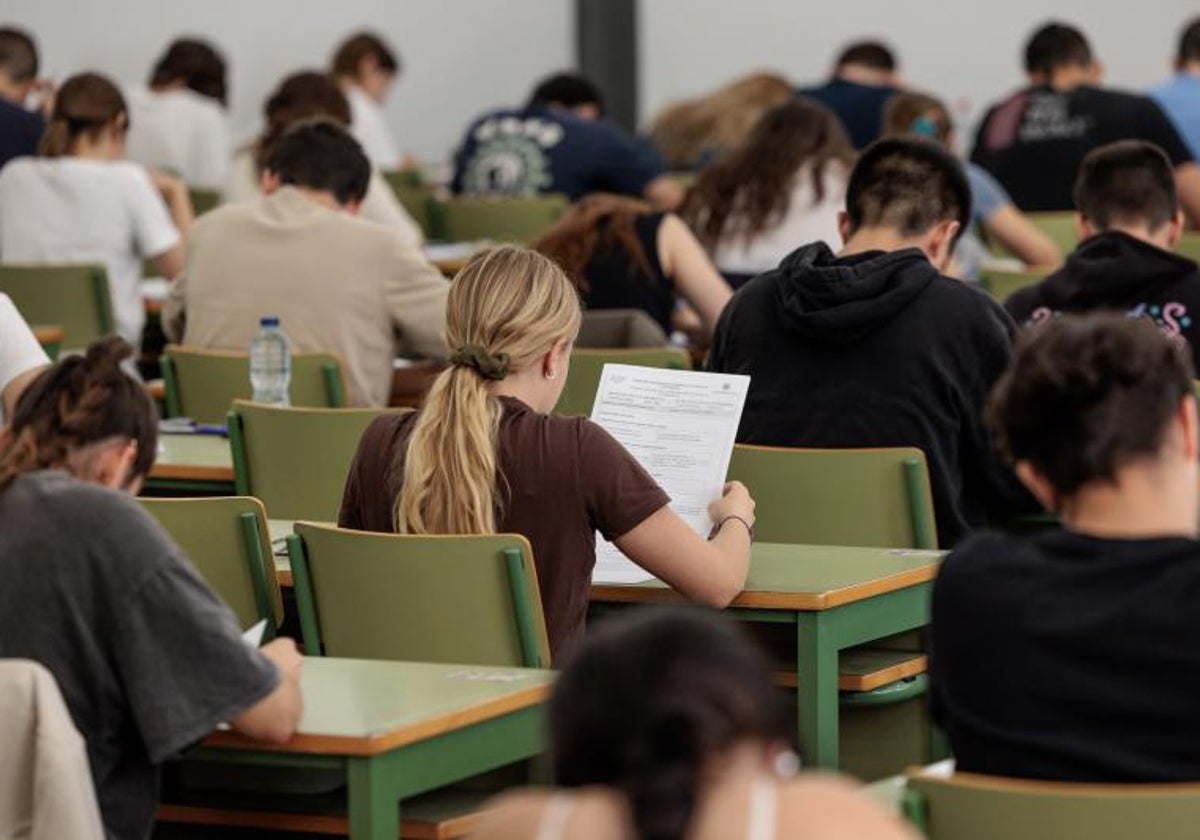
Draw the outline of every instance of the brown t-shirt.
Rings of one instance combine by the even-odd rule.
[[[532,544],[551,648],[556,660],[582,635],[588,603],[590,579],[595,560],[595,531],[610,540],[623,536],[670,501],[667,495],[615,438],[586,418],[561,418],[540,414],[515,398],[502,397],[503,412],[498,436],[498,459],[502,499],[497,531],[524,535]],[[382,415],[365,431],[349,473],[339,518],[340,527],[379,532],[394,532],[393,515],[407,444],[416,413]]]

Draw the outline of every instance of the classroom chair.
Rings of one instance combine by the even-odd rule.
[[[927,460],[921,449],[905,447],[868,449],[807,449],[752,446],[735,444],[727,478],[745,483],[756,502],[756,534],[764,542],[930,549],[938,548]]]
[[[691,368],[691,359],[684,350],[672,346],[646,349],[576,349],[572,351],[569,371],[563,391],[555,408],[555,413],[564,416],[590,416],[605,364],[621,364],[648,367],[686,370]]]
[[[435,239],[431,216],[431,204],[433,200],[433,192],[422,180],[419,172],[415,170],[383,170],[381,174],[398,200],[413,220],[421,229],[426,239]]]
[[[1200,820],[1200,784],[1086,784],[1021,780],[960,773],[942,777],[910,771],[903,805],[906,816],[932,840],[1011,840],[1127,840],[1134,837],[1174,840],[1196,837]]]
[[[1182,235],[1175,248],[1176,253],[1189,259],[1200,262],[1200,233],[1190,232]]]
[[[575,342],[575,348],[588,349],[662,348],[668,344],[668,337],[659,324],[645,311],[638,309],[602,309],[598,310],[587,310],[583,312],[580,332]]]
[[[106,272],[101,265],[0,265],[0,292],[8,294],[28,324],[55,324],[63,329],[63,346],[70,349],[83,349],[96,340],[115,333],[115,322]]]
[[[442,200],[434,200],[430,206],[432,226],[437,239],[455,242],[486,240],[527,243],[537,238],[560,217],[568,205],[567,197],[558,193],[528,196],[457,196]]]
[[[194,187],[189,187],[189,195],[195,217],[198,217],[216,208],[221,202],[221,193],[217,190]]]
[[[1052,212],[1033,212],[1025,214],[1031,223],[1051,239],[1057,245],[1061,252],[1065,256],[1071,253],[1079,243],[1079,237],[1076,220],[1076,213],[1072,211],[1056,211]]]
[[[260,500],[246,497],[223,498],[139,499],[146,510],[155,518],[187,556],[207,583],[232,609],[244,630],[267,618],[266,639],[272,638],[283,619],[283,609],[265,510]]]
[[[524,536],[508,534],[477,536],[418,536],[360,532],[309,523],[297,523],[288,543],[296,598],[306,653],[351,658],[460,663],[468,665],[549,668],[550,655],[532,550]]]
[[[236,399],[227,419],[238,495],[254,496],[263,502],[271,519],[333,521],[337,519],[347,475],[363,431],[384,410],[374,409],[326,409],[271,406]]]
[[[1034,285],[1042,280],[1047,274],[1046,270],[1024,271],[1012,271],[984,269],[980,271],[979,286],[995,300],[1002,304],[1016,291]]]
[[[166,395],[167,417],[189,417],[199,423],[222,424],[234,399],[250,399],[252,395],[248,353],[168,345],[160,359]],[[292,406],[338,408],[345,406],[345,386],[341,361],[335,354],[323,353],[292,354],[292,372],[289,395]]]
[[[62,344],[65,337],[65,329],[56,325],[31,325],[31,329],[43,350],[52,361],[56,361],[62,349]]]

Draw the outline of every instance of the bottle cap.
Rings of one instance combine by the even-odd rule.
[[[280,319],[276,316],[265,316],[260,319],[260,327],[278,327],[280,323]]]

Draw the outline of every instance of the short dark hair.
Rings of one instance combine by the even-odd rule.
[[[361,201],[366,194],[371,172],[370,164],[360,145],[345,129],[329,120],[320,119],[298,123],[285,132],[275,145],[266,163],[266,169],[276,174],[282,184],[332,193],[340,205]]]
[[[396,74],[400,69],[399,57],[379,36],[369,32],[359,32],[344,40],[334,54],[332,62],[332,71],[335,76],[344,77],[357,77],[362,59],[369,56],[374,58],[379,67],[386,72]]]
[[[32,37],[23,30],[8,26],[0,28],[0,70],[16,82],[26,82],[36,78],[39,70],[39,60],[36,45]]]
[[[707,766],[713,757],[746,740],[791,743],[791,726],[782,696],[772,683],[767,659],[729,618],[695,607],[653,608],[606,621],[571,655],[554,689],[549,711],[549,726],[557,781],[566,788],[601,785],[618,789],[630,804],[637,837],[652,839],[683,837],[692,821]]]
[[[1074,200],[1079,213],[1097,227],[1103,230],[1119,224],[1131,225],[1144,224],[1151,230],[1157,230],[1174,218],[1179,207],[1173,169],[1169,160],[1161,148],[1147,141],[1125,140],[1112,143],[1093,150],[1083,159],[1074,187]]]
[[[1151,320],[1110,313],[1084,315],[1065,315],[1028,329],[1019,337],[1011,364],[995,385],[986,408],[987,421],[1001,450],[1011,462],[1028,461],[1062,495],[1069,496],[1090,482],[1114,480],[1117,470],[1133,460],[1154,454],[1161,448],[1165,431],[1181,400],[1192,395],[1193,368],[1186,341],[1165,335]]]
[[[835,65],[836,69],[851,65],[857,65],[890,72],[895,71],[898,66],[898,62],[893,51],[885,44],[879,41],[860,41],[847,45],[838,56]]]
[[[1183,65],[1189,62],[1200,62],[1200,18],[1196,18],[1186,25],[1180,36],[1177,54],[1177,63]]]
[[[152,71],[149,84],[152,88],[180,81],[190,90],[217,101],[223,105],[227,105],[226,63],[221,54],[209,43],[196,39],[176,39],[156,63]]]
[[[1085,66],[1091,64],[1093,56],[1088,40],[1078,28],[1062,22],[1053,21],[1044,25],[1033,33],[1025,45],[1024,62],[1026,72],[1032,74],[1045,74],[1065,66]]]
[[[538,106],[557,105],[568,108],[591,104],[597,106],[602,114],[605,110],[604,97],[598,86],[582,74],[562,72],[545,78],[534,88],[529,101],[529,106]]]
[[[846,192],[846,208],[852,233],[864,225],[893,228],[906,237],[923,234],[942,221],[955,220],[960,223],[959,236],[968,228],[971,217],[971,193],[962,165],[954,156],[932,141],[908,137],[894,137],[876,141],[864,151],[851,172]]]

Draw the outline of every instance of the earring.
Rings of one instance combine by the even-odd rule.
[[[543,375],[546,380],[554,380],[557,376],[556,372],[550,371],[545,371]]]

